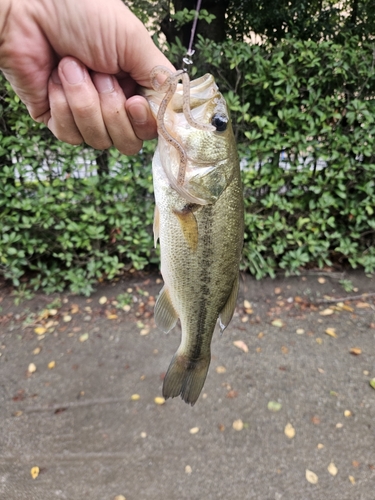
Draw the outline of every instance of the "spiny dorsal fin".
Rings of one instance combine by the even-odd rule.
[[[154,312],[154,316],[157,327],[167,333],[174,327],[177,321],[178,316],[171,302],[170,298],[169,293],[166,287],[164,286],[161,291],[159,296],[156,302]]]
[[[220,313],[219,318],[221,334],[228,325],[232,318],[236,305],[239,288],[239,275],[237,275],[233,285],[232,290],[226,303],[224,307]]]

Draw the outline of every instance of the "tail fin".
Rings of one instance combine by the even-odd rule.
[[[198,360],[192,360],[187,357],[189,356],[181,355],[177,352],[173,357],[164,379],[163,388],[163,395],[165,399],[172,398],[180,395],[183,400],[193,406],[197,400],[203,387],[207,374],[210,362],[210,353],[205,357]]]

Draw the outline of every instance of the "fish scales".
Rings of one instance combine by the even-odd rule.
[[[221,331],[227,326],[234,312],[238,290],[239,263],[241,256],[243,240],[243,196],[238,157],[234,137],[225,103],[211,75],[207,75],[190,83],[190,102],[192,119],[187,122],[181,103],[183,90],[180,84],[165,111],[163,126],[168,130],[161,133],[159,124],[159,139],[153,162],[153,176],[156,206],[154,229],[155,239],[160,238],[161,262],[161,271],[165,283],[155,306],[155,319],[158,326],[165,331],[171,330],[179,317],[181,324],[182,336],[180,345],[170,364],[163,383],[163,394],[166,398],[180,395],[187,403],[194,404],[198,398],[205,381],[211,357],[210,348],[212,336],[219,317]],[[168,139],[169,133],[184,151],[186,172],[183,186],[177,183],[182,153]],[[149,91],[145,94],[156,117],[163,97],[162,93]]]

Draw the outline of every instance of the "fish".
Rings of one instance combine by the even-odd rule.
[[[162,67],[155,67],[151,74],[153,88],[143,91],[157,123],[158,141],[152,164],[155,201],[154,234],[155,245],[160,242],[161,269],[164,285],[155,303],[154,315],[156,326],[165,332],[172,331],[179,318],[181,327],[181,341],[164,377],[162,393],[165,399],[180,396],[188,404],[195,405],[205,383],[211,359],[211,340],[218,320],[221,332],[228,326],[234,313],[239,289],[239,271],[244,235],[244,214],[243,193],[237,149],[226,101],[220,92],[213,76],[209,73],[190,82],[187,72],[181,70],[173,73]]]

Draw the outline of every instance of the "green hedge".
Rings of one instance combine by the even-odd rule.
[[[361,44],[354,37],[341,45],[323,41],[318,43],[287,40],[275,47],[259,46],[230,42],[219,45],[200,40],[198,62],[192,73],[210,71],[215,75],[228,100],[237,135],[243,173],[246,214],[246,227],[243,267],[258,277],[273,275],[280,268],[288,272],[297,272],[304,266],[323,266],[335,263],[362,266],[368,272],[375,271],[375,188],[374,184],[375,164],[375,80],[373,46]],[[32,122],[17,99],[2,80],[0,84],[0,272],[17,286],[27,270],[31,287],[54,291],[68,287],[72,292],[89,293],[98,278],[115,276],[124,266],[142,268],[148,263],[158,263],[158,257],[153,248],[152,228],[153,206],[151,158],[156,143],[146,143],[142,153],[135,157],[124,157],[113,151],[100,153],[87,148],[70,147],[54,140],[45,128]],[[170,58],[179,52],[176,47],[171,47]]]
[[[298,272],[301,266],[343,264],[348,263],[354,268],[360,265],[368,272],[375,271],[375,91],[374,46],[362,44],[353,36],[341,46],[327,40],[321,42],[286,40],[272,48],[229,42],[220,46],[200,40],[200,55],[209,71],[216,72],[231,108],[243,161],[246,211],[246,232],[244,252],[244,266],[259,278],[267,274],[274,275],[276,269],[281,268],[289,272]],[[225,68],[229,61],[232,81],[226,77]]]
[[[0,158],[0,271],[17,286],[25,271],[31,271],[29,283],[35,289],[41,288],[49,292],[62,290],[67,287],[73,292],[89,294],[94,283],[102,277],[112,278],[126,266],[141,269],[150,262],[159,262],[153,248],[152,225],[154,205],[152,184],[151,159],[155,144],[148,143],[141,154],[134,157],[121,156],[116,150],[101,153],[88,148],[74,147],[60,143],[53,138],[46,128],[32,122],[19,107],[19,101],[8,89],[4,93],[3,108],[8,127],[2,130]]]

